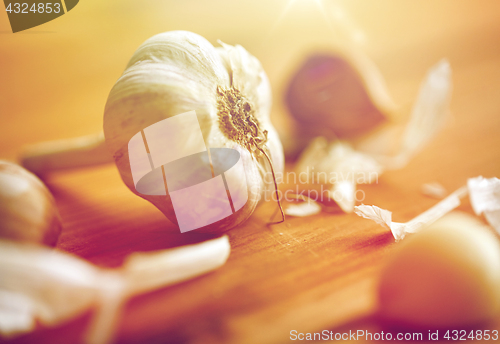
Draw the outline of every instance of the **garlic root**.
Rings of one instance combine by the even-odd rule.
[[[6,238],[14,240],[41,243],[48,245],[55,245],[61,231],[61,223],[54,199],[50,192],[46,187],[36,176],[17,165],[6,161],[0,161],[0,237]]]
[[[111,163],[113,160],[105,145],[103,132],[82,137],[39,143],[28,147],[23,153],[21,157],[21,164],[27,169],[38,175],[42,175],[50,171]]]

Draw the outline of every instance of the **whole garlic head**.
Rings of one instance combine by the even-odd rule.
[[[283,170],[284,160],[282,147],[278,136],[270,121],[271,91],[267,77],[259,61],[242,47],[224,44],[219,48],[215,48],[204,38],[194,33],[183,31],[171,31],[154,36],[142,44],[132,57],[123,74],[111,90],[104,112],[104,131],[106,144],[111,152],[123,180],[132,192],[151,202],[173,222],[178,223],[169,195],[143,195],[136,191],[129,160],[128,144],[132,137],[147,127],[165,119],[194,110],[207,148],[231,148],[239,151],[245,174],[227,182],[247,186],[248,200],[242,208],[224,219],[195,231],[202,232],[220,232],[228,230],[245,221],[252,213],[264,194],[270,195],[274,189],[270,165],[259,149],[264,150],[272,161],[276,172]]]

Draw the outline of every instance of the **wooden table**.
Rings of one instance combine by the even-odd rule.
[[[0,158],[15,160],[23,145],[40,141],[88,134],[101,130],[103,108],[109,91],[136,47],[152,34],[173,29],[186,29],[202,34],[215,44],[217,37],[231,44],[240,43],[260,59],[269,75],[274,93],[273,121],[284,131],[290,126],[283,103],[283,92],[292,69],[308,52],[329,46],[339,47],[348,42],[358,45],[370,55],[380,68],[402,115],[408,114],[426,70],[442,57],[449,58],[453,72],[452,119],[438,137],[403,169],[385,173],[377,184],[360,187],[366,194],[365,204],[374,204],[394,212],[394,221],[407,221],[437,202],[420,194],[421,183],[438,181],[451,191],[465,184],[467,178],[482,175],[486,177],[500,176],[500,5],[495,1],[462,2],[448,1],[418,3],[383,1],[369,4],[353,2],[323,3],[323,11],[314,2],[298,1],[282,16],[287,0],[257,2],[220,1],[203,3],[147,2],[80,2],[74,10],[52,22],[22,33],[11,34],[5,14],[0,17]],[[265,204],[243,225],[229,232],[231,252],[228,262],[216,271],[195,279],[135,298],[127,304],[118,332],[118,341],[125,343],[189,342],[194,343],[288,343],[290,331],[311,332],[326,329],[338,332],[361,329],[377,332],[388,330],[370,315],[376,308],[376,284],[379,271],[395,245],[391,234],[378,225],[352,214],[326,213],[306,218],[290,218],[283,224],[266,228],[265,223],[275,208],[275,204]],[[210,236],[193,234],[169,234],[170,222],[153,206],[132,194],[121,181],[115,167],[109,165],[51,174],[45,181],[57,200],[64,226],[58,249],[70,252],[103,267],[117,267],[130,252],[162,249],[206,240]],[[74,343],[79,341],[91,316],[90,312],[55,328],[42,328],[12,342],[51,343]],[[484,326],[490,329],[500,329],[500,318]],[[466,202],[459,209],[471,213],[470,205]]]

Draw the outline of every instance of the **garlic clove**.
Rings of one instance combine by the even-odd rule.
[[[464,213],[455,212],[447,215],[421,232],[416,234],[404,242],[393,255],[382,273],[379,289],[380,307],[380,314],[387,319],[408,325],[437,328],[463,327],[470,326],[489,319],[500,312],[500,243],[491,230],[476,218]]]
[[[21,165],[30,171],[38,175],[42,175],[52,171],[111,163],[113,160],[106,147],[103,133],[99,133],[86,136],[68,139],[37,143],[26,148],[20,157]]]
[[[321,212],[321,206],[315,201],[311,199],[309,199],[306,201],[296,205],[294,204],[289,205],[285,210],[285,214],[288,215],[296,217],[304,217],[313,215],[317,214]]]
[[[388,92],[382,76],[375,64],[361,51],[353,49],[347,49],[341,52],[318,54],[310,57],[299,69],[292,78],[285,97],[290,112],[297,122],[299,130],[305,134],[304,127],[311,133],[322,135],[332,138],[353,138],[363,134],[385,122],[394,118],[395,106]]]
[[[6,161],[0,161],[0,237],[16,240],[40,243],[55,246],[61,231],[61,222],[54,199],[47,188],[36,176],[17,165]]]
[[[230,180],[239,187],[247,188],[248,200],[242,208],[231,215],[213,224],[197,229],[197,231],[218,232],[230,229],[246,220],[266,193],[274,190],[274,184],[268,176],[272,169],[257,147],[256,141],[270,157],[276,171],[282,171],[284,162],[281,144],[269,118],[271,94],[268,80],[258,60],[240,46],[233,47],[224,43],[218,50],[202,37],[193,33],[182,31],[173,31],[155,36],[144,43],[133,56],[128,66],[111,91],[106,105],[104,117],[104,130],[106,142],[124,182],[134,193],[151,202],[173,222],[177,222],[170,195],[143,195],[136,190],[131,172],[128,144],[132,137],[146,128],[163,120],[192,111],[196,114],[206,148],[232,148],[239,152],[245,173]],[[256,123],[256,127],[249,122]]]
[[[24,299],[27,304],[26,315],[33,319],[38,318],[45,324],[54,325],[64,320],[77,315],[92,305],[100,277],[99,272],[93,265],[78,257],[69,254],[30,243],[18,243],[8,240],[0,240],[0,290]],[[2,297],[6,299],[5,293]]]
[[[22,243],[0,239],[0,335],[11,336],[34,330],[36,320],[51,327],[80,314],[93,306],[98,306],[85,337],[85,343],[107,343],[113,338],[113,334],[120,319],[122,307],[131,297],[196,277],[216,269],[225,264],[230,252],[230,245],[227,235],[196,244],[153,252],[134,253],[127,258],[123,266],[117,269],[104,269],[93,265],[77,256],[31,243]]]
[[[228,237],[225,235],[219,238],[210,240],[197,244],[180,247],[154,252],[136,252],[128,256],[121,270],[127,282],[127,294],[131,296],[147,292],[195,277],[222,266],[228,259],[230,252],[230,245]]]

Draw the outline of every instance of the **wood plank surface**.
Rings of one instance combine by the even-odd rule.
[[[339,49],[346,44],[356,44],[369,55],[380,68],[403,117],[408,114],[427,69],[445,56],[450,62],[453,74],[452,118],[441,133],[403,169],[384,173],[376,184],[360,186],[367,196],[363,202],[393,211],[395,222],[407,221],[437,202],[420,194],[421,183],[438,181],[451,191],[465,184],[468,177],[500,177],[500,4],[496,1],[438,1],[322,2],[298,0],[286,9],[288,1],[159,2],[149,1],[81,2],[68,14],[43,26],[11,35],[6,15],[0,15],[0,159],[16,160],[24,145],[40,141],[89,134],[101,130],[103,109],[109,91],[137,46],[153,34],[174,29],[187,29],[201,34],[215,44],[218,38],[230,44],[240,43],[260,59],[269,76],[274,91],[273,120],[283,133],[291,127],[283,101],[283,93],[292,70],[308,53],[322,49]],[[227,263],[218,270],[192,280],[132,299],[126,306],[117,334],[119,343],[289,343],[289,331],[310,332],[326,329],[336,332],[363,329],[375,332],[388,329],[371,316],[376,309],[376,286],[379,271],[395,246],[391,233],[369,221],[336,209],[306,218],[288,218],[286,223],[270,227],[265,225],[277,205],[269,202],[260,207],[246,223],[230,232],[231,254]],[[130,252],[162,249],[206,240],[212,236],[189,233],[176,234],[175,228],[154,206],[134,195],[126,188],[113,164],[54,173],[44,179],[56,199],[63,221],[64,229],[57,248],[75,254],[103,267],[118,267]],[[78,343],[91,317],[89,312],[55,328],[43,328],[11,341],[22,343]],[[499,318],[484,324],[485,328],[500,330]],[[472,213],[466,200],[458,209]],[[280,189],[295,188],[292,184],[281,184]]]

